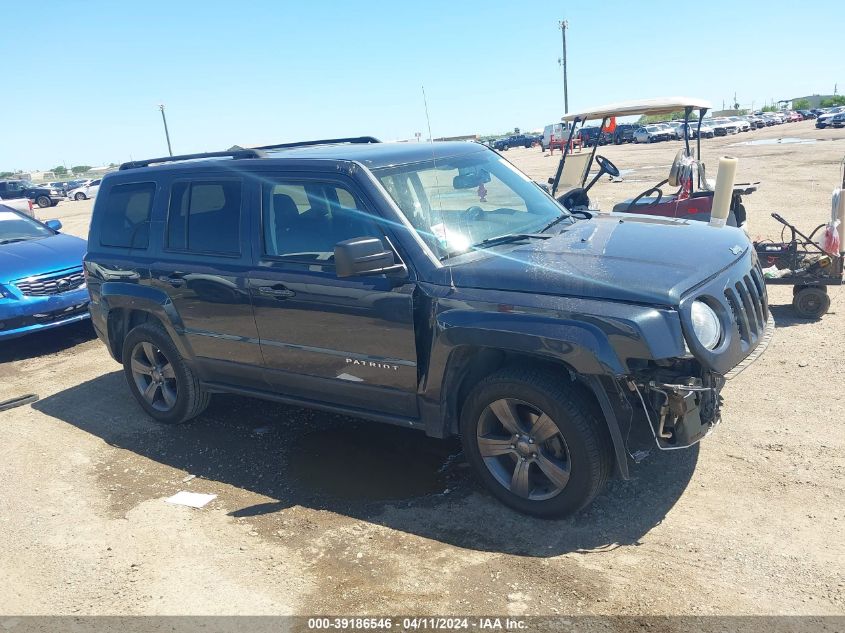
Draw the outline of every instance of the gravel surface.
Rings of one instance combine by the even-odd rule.
[[[605,614],[845,614],[845,404],[841,390],[845,380],[845,292],[834,287],[830,313],[816,323],[792,317],[790,287],[773,287],[769,293],[778,328],[767,354],[725,387],[723,424],[697,449],[654,455],[632,469],[632,481],[615,481],[588,510],[569,520],[539,521],[512,513],[483,492],[471,477],[455,441],[439,442],[412,431],[237,397],[216,396],[207,412],[193,424],[170,428],[152,423],[132,400],[121,372],[86,323],[0,345],[0,400],[36,392],[40,401],[0,414],[0,614]],[[752,236],[778,237],[780,227],[767,216],[775,210],[805,229],[825,221],[845,142],[843,131],[817,131],[809,121],[703,142],[712,177],[720,154],[739,156],[739,179],[764,180],[759,191],[747,199]],[[593,197],[603,206],[631,196],[664,178],[679,142],[606,148],[599,150],[627,172],[623,183],[599,182]],[[505,155],[542,182],[554,171],[558,158],[522,148]],[[61,219],[69,233],[86,235],[91,202],[65,202],[47,214]],[[201,510],[167,504],[163,500],[181,489],[218,495]],[[735,145],[779,136],[821,140],[808,144]]]

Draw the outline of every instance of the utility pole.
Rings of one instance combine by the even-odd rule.
[[[564,94],[565,113],[568,113],[568,96],[567,73],[567,57],[566,36],[566,32],[568,28],[568,20],[559,21],[559,27],[562,33],[562,56],[559,60],[563,70]]]
[[[159,107],[164,125],[164,129],[166,137],[169,155],[173,156],[169,134],[165,113],[165,105],[160,103]]]

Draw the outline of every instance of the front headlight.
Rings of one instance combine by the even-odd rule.
[[[717,315],[713,309],[701,300],[697,300],[692,303],[691,312],[692,327],[695,334],[701,344],[706,348],[711,350],[716,348],[721,339],[721,325]]]

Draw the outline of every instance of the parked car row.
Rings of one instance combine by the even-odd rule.
[[[0,201],[20,210],[24,210],[23,206],[10,203],[14,200],[22,200],[34,202],[41,208],[55,207],[62,199],[83,200],[96,197],[102,179],[80,179],[66,182],[54,182],[37,184],[24,180],[0,180]],[[31,212],[32,204],[27,204]]]
[[[818,115],[816,121],[816,128],[823,129],[827,127],[843,127],[843,117],[841,116],[845,111],[845,106],[837,106],[826,110]]]

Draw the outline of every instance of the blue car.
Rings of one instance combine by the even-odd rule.
[[[87,247],[86,240],[58,233],[62,225],[57,219],[42,223],[4,205],[0,205],[0,341],[38,331],[68,324],[89,318],[87,289],[81,263]]]

